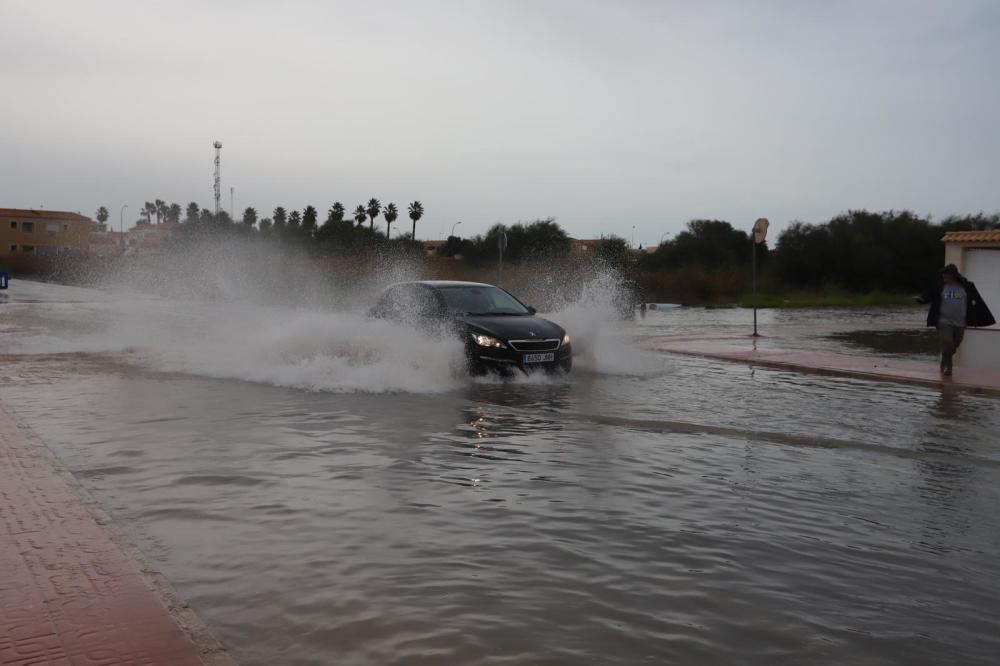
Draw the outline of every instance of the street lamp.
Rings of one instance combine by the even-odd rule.
[[[120,228],[121,238],[122,252],[124,255],[125,249],[125,241],[123,219],[125,211],[129,206],[126,204],[122,206],[120,213]]]
[[[635,243],[634,244],[635,229],[636,229],[635,225],[632,225],[631,230],[632,228],[631,241],[630,247],[634,247]]]
[[[455,227],[463,223],[460,221],[458,221],[453,224],[450,235],[448,236],[450,237],[454,236],[455,232]]]
[[[667,231],[662,234],[661,235],[659,242],[659,244],[662,244],[663,242],[664,237],[665,237],[671,233],[672,232]]]

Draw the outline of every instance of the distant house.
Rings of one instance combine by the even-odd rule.
[[[127,231],[126,254],[154,254],[160,251],[164,243],[177,233],[179,227],[179,223],[168,222],[160,224],[138,224]]]
[[[593,256],[594,251],[600,243],[602,239],[583,239],[569,238],[570,243],[569,247],[571,256],[580,257],[588,257]]]
[[[10,257],[24,255],[51,256],[65,254],[86,254],[89,249],[91,232],[97,225],[93,220],[78,213],[44,210],[0,208],[0,256]]]
[[[124,249],[124,241],[127,235],[122,232],[107,229],[107,225],[98,225],[91,233],[89,245],[89,250],[90,254],[100,256],[111,256],[123,254]]]
[[[433,255],[437,253],[438,249],[446,245],[447,241],[445,240],[426,240],[422,242],[426,255]]]
[[[988,231],[968,231],[948,232],[944,236],[946,263],[955,264],[963,275],[975,283],[980,293],[995,316],[1000,318],[1000,230]],[[993,326],[988,328],[967,329],[964,341],[955,362],[957,366],[1000,369],[1000,327]]]
[[[570,256],[577,258],[588,258],[593,257],[597,249],[607,238],[593,239],[577,239],[571,237],[569,246]],[[633,260],[637,260],[643,253],[655,251],[656,247],[643,249],[641,246],[638,248],[628,248],[626,252],[627,257]]]

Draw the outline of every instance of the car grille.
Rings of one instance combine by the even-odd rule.
[[[555,351],[560,347],[561,340],[557,339],[545,339],[541,340],[510,340],[509,343],[512,348],[517,351],[522,352]]]

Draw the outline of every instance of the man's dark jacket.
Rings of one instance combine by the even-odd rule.
[[[966,292],[967,302],[966,324],[971,327],[978,327],[991,326],[997,322],[979,293],[974,283],[959,275],[958,280]],[[943,280],[938,280],[935,286],[929,290],[919,299],[921,303],[930,303],[926,326],[937,327],[940,314],[942,295],[944,284]]]

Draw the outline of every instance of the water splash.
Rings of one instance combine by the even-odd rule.
[[[564,327],[570,334],[573,341],[575,369],[601,374],[652,376],[662,371],[663,361],[659,356],[638,346],[635,342],[635,327],[631,320],[623,317],[621,304],[630,302],[631,295],[625,282],[617,272],[609,269],[597,272],[591,279],[585,280],[578,296],[571,300],[567,300],[546,316]]]
[[[573,382],[577,374],[654,374],[663,363],[654,355],[640,350],[633,340],[634,326],[620,320],[620,299],[627,295],[618,276],[608,270],[583,281],[576,297],[567,297],[547,316],[565,327],[573,338],[575,372],[567,377],[560,374],[471,379],[465,375],[462,342],[447,335],[435,337],[385,321],[364,316],[377,288],[388,283],[418,277],[416,267],[386,260],[349,286],[333,284],[330,277],[303,267],[295,275],[296,290],[288,294],[288,279],[260,273],[257,253],[220,253],[217,248],[186,260],[171,272],[184,277],[166,280],[159,268],[128,276],[132,288],[106,286],[98,290],[82,290],[52,285],[38,285],[41,304],[24,304],[52,325],[38,327],[4,346],[19,353],[54,353],[77,352],[108,354],[152,370],[248,381],[309,390],[340,392],[446,392],[473,382],[542,384]]]
[[[124,313],[111,340],[116,349],[136,349],[139,360],[158,370],[251,381],[302,389],[332,391],[402,391],[426,393],[448,391],[460,385],[464,359],[460,341],[448,338],[435,339],[382,320],[371,320],[358,313],[263,307],[172,305],[169,312],[146,311],[138,318],[134,309]]]

